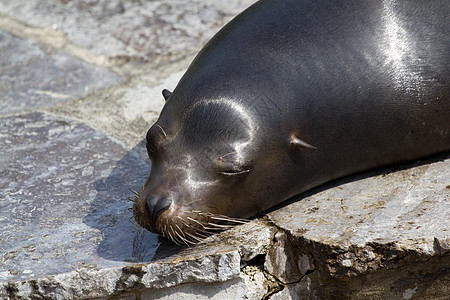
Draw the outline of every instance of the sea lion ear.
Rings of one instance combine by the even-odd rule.
[[[296,134],[297,133],[292,133],[290,137],[290,144],[297,147],[309,149],[316,150],[318,149],[316,147],[312,145],[307,143],[299,138]]]
[[[165,100],[167,101],[170,96],[171,96],[172,92],[168,91],[170,90],[164,89],[162,90],[162,94]]]

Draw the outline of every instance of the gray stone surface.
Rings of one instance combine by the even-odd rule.
[[[304,263],[304,259],[299,257],[300,256],[295,255],[295,247],[289,241],[284,232],[278,232],[275,236],[274,241],[266,257],[264,264],[264,268],[267,272],[276,276],[284,285],[300,281],[307,271],[314,268],[307,267],[306,270],[300,270],[300,263],[292,263],[292,257],[290,256],[295,256],[298,260]]]
[[[201,47],[219,29],[235,15],[256,0],[232,0],[228,2],[192,0],[188,2],[182,0],[170,1],[135,1],[115,0],[87,1],[65,0],[55,1],[2,0],[0,4],[0,13],[10,16],[24,23],[37,27],[49,27],[63,32],[72,43],[109,58],[160,61],[174,58]]]
[[[237,252],[223,252],[211,255],[178,257],[169,261],[163,261],[146,264],[132,265],[121,268],[105,268],[99,269],[92,267],[79,268],[74,271],[51,276],[43,277],[33,280],[0,283],[0,299],[78,299],[84,299],[103,298],[114,295],[119,295],[123,292],[135,291],[145,289],[144,292],[156,288],[170,287],[192,282],[215,283],[225,282],[239,277],[239,256]]]
[[[29,39],[20,39],[0,30],[0,78],[0,92],[1,96],[0,109],[0,114],[11,113],[24,110],[29,110],[45,106],[49,106],[58,102],[83,97],[94,91],[107,86],[119,83],[122,79],[112,72],[98,67],[89,65],[75,58],[66,55],[56,50],[44,47]]]
[[[151,124],[155,122],[164,104],[164,99],[160,93],[164,88],[172,90],[185,71],[180,70],[187,67],[190,61],[182,60],[174,67],[168,70],[167,68],[155,69],[154,73],[141,76],[137,79],[133,79],[126,83],[81,99],[74,100],[69,103],[63,103],[54,106],[48,109],[52,113],[63,116],[67,118],[73,118],[82,121],[88,120],[89,124],[94,127],[117,138],[128,146],[132,147],[141,142]],[[143,159],[149,160],[145,150],[142,146],[140,150],[144,150]]]
[[[328,298],[338,294],[345,298],[400,299],[431,299],[450,294],[450,253],[448,249],[448,242],[450,223],[448,216],[450,200],[450,154],[444,154],[418,163],[405,165],[410,168],[396,168],[350,177],[319,189],[298,201],[269,214],[270,219],[283,233],[277,233],[278,240],[268,252],[265,263],[265,269],[286,285],[286,289],[279,293],[280,299],[293,299],[297,297]],[[325,284],[328,289],[321,289]]]
[[[143,292],[140,296],[142,300],[151,300],[156,299],[165,300],[208,299],[216,300],[229,299],[240,299],[259,300],[263,298],[265,294],[265,290],[259,283],[263,281],[263,278],[259,278],[254,282],[258,284],[253,287],[255,289],[250,289],[251,284],[241,277],[229,281],[216,283],[199,283],[187,284],[166,289],[156,290],[148,290]]]
[[[138,189],[145,179],[150,166],[133,150],[129,151],[116,142],[82,124],[40,113],[29,113],[0,119],[0,229],[0,262],[0,280],[19,280],[70,271],[80,266],[91,265],[99,268],[124,265],[124,261],[141,261],[151,259],[157,247],[156,236],[140,230],[130,222],[131,213],[126,209],[132,206],[126,198],[133,194],[128,189]]]
[[[427,161],[414,167],[396,172],[382,173],[371,173],[375,176],[341,184],[338,188],[324,190],[311,197],[303,199],[275,212],[270,215],[271,220],[278,226],[296,235],[312,241],[322,242],[339,247],[344,250],[351,252],[353,247],[357,248],[371,245],[375,249],[379,245],[389,245],[394,249],[413,249],[419,253],[427,256],[438,254],[435,245],[435,239],[442,240],[447,239],[450,235],[450,219],[447,214],[441,213],[450,211],[450,155],[440,155],[438,160],[432,163]],[[354,275],[367,271],[353,264],[354,257],[346,258],[344,254],[337,262],[336,268],[336,274],[347,273]],[[364,253],[374,264],[371,268],[382,266],[375,253]]]
[[[263,254],[265,255],[270,247],[274,238],[277,229],[265,220],[255,220],[242,226],[238,226],[226,231],[219,235],[209,237],[202,243],[196,246],[196,250],[209,251],[220,251],[226,246],[230,246],[238,251],[243,261],[250,261],[259,255]]]

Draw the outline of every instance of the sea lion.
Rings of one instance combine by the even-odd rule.
[[[152,166],[149,177],[135,199],[134,216],[140,225],[177,242],[194,243],[215,230],[255,215],[307,190],[337,178],[358,172],[424,157],[450,149],[449,56],[449,1],[373,1],[261,0],[240,14],[215,35],[199,53],[172,93],[163,91],[166,102],[159,118],[147,133],[147,147]]]

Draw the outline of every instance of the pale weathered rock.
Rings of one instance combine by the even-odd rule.
[[[242,268],[241,275],[247,287],[247,291],[242,299],[253,299],[257,300],[262,299],[266,295],[271,283],[266,277],[264,273],[258,267],[252,266],[247,266]]]
[[[312,256],[308,254],[302,254],[298,256],[298,266],[300,273],[300,274],[304,275],[308,272],[314,271],[315,269],[315,265],[314,260]]]
[[[338,256],[327,264],[333,275],[355,275],[386,266],[391,260],[394,268],[399,257],[391,253],[414,250],[417,254],[427,256],[436,254],[434,239],[448,239],[450,222],[446,215],[438,212],[450,210],[448,183],[450,179],[449,169],[450,163],[448,156],[441,156],[442,160],[431,163],[427,163],[411,168],[345,183],[333,189],[327,189],[270,214],[272,221],[278,226],[291,232],[293,236],[334,247]],[[380,257],[386,251],[390,252],[388,257]],[[366,261],[369,265],[359,264]]]
[[[261,271],[256,271],[251,275],[244,273],[238,278],[224,282],[208,283],[193,283],[181,285],[166,289],[155,289],[143,291],[140,295],[140,299],[145,300],[149,300],[158,299],[162,300],[167,299],[167,300],[202,299],[214,299],[218,300],[227,299],[239,299],[258,300],[262,299],[266,293],[267,289],[265,282],[267,281]]]
[[[194,251],[190,251],[191,256],[185,252],[184,255],[178,255],[157,263],[150,264],[143,267],[143,274],[141,282],[146,288],[158,288],[175,286],[187,282],[220,282],[229,280],[239,276],[240,268],[240,257],[237,251],[224,251],[207,255],[201,255]]]
[[[31,298],[38,299],[89,299],[114,295],[125,291],[145,288],[149,289],[169,287],[186,283],[199,282],[223,282],[239,277],[240,267],[240,258],[237,252],[226,252],[207,256],[179,258],[175,260],[137,265],[132,265],[121,268],[100,269],[90,268],[80,268],[75,271],[41,278],[30,281],[0,283],[0,299],[27,299]]]
[[[20,39],[0,30],[0,73],[0,94],[2,95],[0,105],[0,114],[10,113],[29,110],[49,106],[56,103],[86,96],[96,90],[121,82],[121,78],[114,73],[105,69],[89,65],[84,62],[60,52],[42,46],[30,39]]]
[[[449,238],[439,239],[435,237],[434,240],[434,250],[437,252],[449,252],[450,250],[450,236]]]
[[[141,77],[137,80],[132,80],[126,84],[113,88],[104,90],[93,95],[84,98],[80,100],[75,100],[48,108],[48,111],[66,118],[74,118],[80,120],[88,120],[92,126],[123,141],[130,148],[135,146],[142,141],[151,125],[156,121],[163,106],[165,101],[161,93],[163,89],[173,90],[187,67],[192,57],[178,62],[171,68],[169,74],[165,68],[160,68],[153,69],[155,75],[149,74]],[[141,150],[143,159],[148,160],[144,145]]]
[[[264,265],[264,269],[269,273],[274,276],[284,284],[286,284],[299,281],[304,274],[301,273],[298,266],[298,263],[294,263],[298,258],[298,251],[290,243],[284,232],[278,232],[275,236],[274,242],[267,255]]]
[[[450,211],[449,201],[450,159],[448,155],[441,155],[410,168],[388,172],[372,173],[373,177],[365,178],[355,181],[348,179],[341,181],[340,185],[317,192],[270,214],[271,221],[287,233],[285,246],[279,245],[275,252],[269,251],[265,266],[275,273],[273,261],[280,262],[278,270],[283,275],[283,266],[287,265],[292,266],[297,265],[308,270],[301,280],[310,279],[309,289],[299,289],[302,285],[289,289],[289,293],[298,292],[297,296],[316,295],[320,298],[334,297],[338,295],[352,298],[367,297],[397,299],[410,295],[412,298],[444,295],[449,292],[448,284],[450,280],[450,253],[446,250],[450,224],[447,211]],[[299,251],[300,255],[291,249],[293,244]],[[279,253],[284,253],[284,259],[280,259]],[[310,258],[305,261],[305,255]],[[325,284],[327,289],[321,288]]]
[[[285,300],[308,299],[325,299],[322,297],[317,296],[316,289],[327,289],[327,286],[316,286],[312,281],[311,276],[305,276],[300,281],[296,283],[292,283],[284,286],[283,290],[277,292],[270,297],[271,300]],[[341,299],[345,298],[343,294],[339,295],[337,294],[330,297],[330,299]],[[315,277],[315,282],[319,282],[318,281]]]
[[[0,13],[5,14],[31,26],[52,28],[65,34],[70,42],[87,49],[96,54],[115,59],[130,60],[164,61],[172,59],[190,52],[194,49],[198,50],[227,22],[234,16],[253,3],[256,0],[236,0],[221,2],[195,0],[187,2],[182,0],[172,1],[130,1],[118,0],[96,1],[51,1],[3,0],[0,4]]]
[[[145,300],[151,300],[155,299],[164,300],[205,299],[219,300],[226,299],[262,299],[260,298],[246,298],[248,290],[244,282],[240,277],[226,282],[212,283],[201,283],[187,284],[167,289],[159,290],[147,290],[141,293],[140,299]]]
[[[257,256],[266,254],[271,244],[277,229],[269,224],[264,220],[255,220],[242,226],[237,226],[218,235],[209,237],[195,247],[199,249],[205,249],[202,251],[216,251],[215,249],[220,250],[225,245],[234,249],[238,249],[239,252],[243,261],[249,261],[253,259]]]

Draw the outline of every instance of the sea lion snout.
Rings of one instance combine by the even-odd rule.
[[[177,193],[169,189],[170,181],[166,180],[159,175],[159,173],[154,170],[152,172],[158,173],[157,175],[153,174],[158,180],[148,180],[140,190],[139,192],[135,193],[135,198],[133,206],[133,214],[136,221],[139,225],[155,233],[161,233],[158,224],[161,218],[160,216],[171,208],[176,200]]]
[[[149,221],[150,219],[150,224],[149,224],[153,231],[156,231],[156,221],[159,216],[165,211],[169,208],[172,203],[172,201],[163,195],[162,197],[152,194],[150,194],[145,201],[145,209],[148,216]]]

